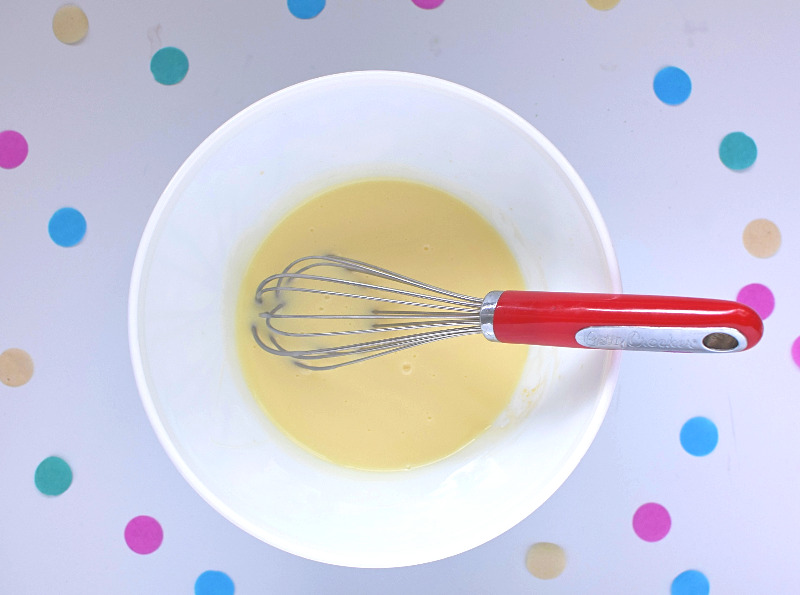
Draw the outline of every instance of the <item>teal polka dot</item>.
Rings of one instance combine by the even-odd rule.
[[[86,221],[83,215],[77,210],[73,208],[67,207],[57,210],[51,217],[48,224],[48,231],[51,238],[57,245],[64,247],[71,247],[77,245],[84,237],[87,227]]]
[[[60,457],[52,456],[43,460],[38,466],[35,471],[34,480],[36,487],[42,494],[50,496],[58,496],[65,492],[71,485],[73,477],[71,467]]]
[[[725,136],[722,141],[719,148],[719,156],[723,164],[730,169],[738,171],[743,170],[753,165],[756,160],[757,154],[756,142],[743,132],[734,132]]]
[[[709,454],[716,448],[718,441],[718,431],[716,426],[710,419],[703,417],[695,417],[686,421],[680,432],[680,441],[682,446],[686,452],[694,456],[705,456]]]
[[[209,570],[202,573],[196,580],[194,589],[195,595],[233,595],[235,591],[235,587],[231,578],[226,573],[219,571]]]
[[[671,585],[671,595],[709,595],[710,591],[710,584],[707,578],[702,572],[695,570],[687,570],[678,575],[673,581]]]
[[[677,105],[681,104],[687,100],[691,94],[692,86],[691,80],[687,73],[681,69],[673,66],[669,66],[660,70],[656,75],[653,82],[654,91],[657,97],[664,103],[668,105]]]
[[[316,17],[325,7],[325,0],[287,0],[287,6],[292,15],[301,19],[310,19]]]
[[[164,47],[157,51],[152,57],[150,67],[152,73],[156,81],[164,85],[173,85],[182,81],[188,72],[189,64],[188,59],[185,53],[179,49],[174,47]]]

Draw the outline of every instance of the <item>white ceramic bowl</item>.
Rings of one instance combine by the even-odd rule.
[[[616,381],[620,353],[534,347],[517,393],[493,427],[462,450],[445,460],[409,471],[384,473],[349,470],[321,461],[294,444],[270,424],[244,386],[234,347],[233,311],[238,285],[253,252],[273,224],[300,201],[334,184],[365,177],[396,176],[428,183],[457,195],[481,212],[505,237],[519,261],[530,289],[620,292],[618,268],[604,223],[587,189],[561,154],[532,126],[500,104],[462,86],[420,75],[392,72],[357,72],[324,77],[290,87],[259,101],[225,123],[192,153],[165,189],[143,234],[132,276],[129,309],[130,350],[138,388],[150,421],[169,456],[192,487],[226,518],[263,541],[303,557],[335,564],[362,567],[393,567],[433,561],[471,549],[506,531],[539,507],[558,488],[583,457],[605,416]]]

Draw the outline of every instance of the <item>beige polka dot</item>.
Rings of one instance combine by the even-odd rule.
[[[30,380],[33,374],[33,360],[27,352],[21,349],[15,348],[10,348],[0,354],[0,381],[7,386],[15,387],[22,386]]]
[[[72,4],[68,4],[60,7],[55,13],[53,18],[52,27],[56,38],[60,41],[66,44],[74,44],[80,41],[87,35],[89,26],[88,20],[86,15],[80,7]]]
[[[766,219],[757,219],[752,221],[745,227],[742,238],[744,245],[748,252],[754,256],[761,258],[767,258],[773,256],[779,249],[781,242],[781,236],[780,231],[776,225],[771,221]]]
[[[598,10],[609,10],[613,8],[618,4],[620,0],[586,0],[589,5],[594,8]]]
[[[530,573],[534,576],[541,579],[552,579],[558,577],[564,570],[566,563],[566,555],[563,548],[555,544],[546,542],[540,542],[532,545],[529,549],[526,556],[526,566]]]

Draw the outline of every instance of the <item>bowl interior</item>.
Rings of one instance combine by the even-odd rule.
[[[298,555],[330,563],[364,567],[400,566],[435,560],[470,549],[502,533],[532,512],[558,488],[585,453],[605,414],[615,384],[618,353],[534,347],[513,401],[489,431],[446,460],[406,472],[380,473],[349,470],[323,462],[299,448],[269,423],[243,384],[234,347],[233,314],[239,282],[254,251],[272,225],[300,201],[331,186],[364,177],[400,177],[435,185],[463,199],[484,215],[507,240],[521,266],[530,290],[620,292],[617,266],[605,227],[586,188],[565,160],[540,133],[509,110],[473,91],[437,79],[404,73],[364,72],[324,77],[285,89],[247,108],[216,131],[185,162],[163,193],[145,230],[133,272],[129,319],[132,360],[143,403],[161,442],[184,477],[221,514],[256,537]]]

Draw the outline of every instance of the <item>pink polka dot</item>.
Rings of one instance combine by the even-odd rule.
[[[737,301],[754,309],[762,319],[766,319],[773,312],[775,304],[774,296],[770,289],[761,284],[753,283],[742,288],[739,292],[736,299]]]
[[[800,336],[794,342],[792,346],[791,353],[793,359],[796,365],[800,367]]]
[[[124,532],[124,538],[129,548],[136,553],[141,554],[149,554],[157,550],[160,546],[163,540],[163,529],[157,520],[149,516],[142,515],[134,518],[128,522]]]
[[[636,511],[633,517],[633,528],[635,532],[642,540],[650,542],[655,542],[664,538],[668,533],[671,527],[671,519],[669,513],[662,505],[655,503],[646,503],[639,507]]]
[[[0,131],[0,167],[7,169],[12,169],[17,167],[24,162],[28,154],[28,145],[26,140],[23,135],[18,132],[11,130]]]
[[[439,7],[445,0],[412,0],[415,5],[421,8],[426,9],[433,9]]]

